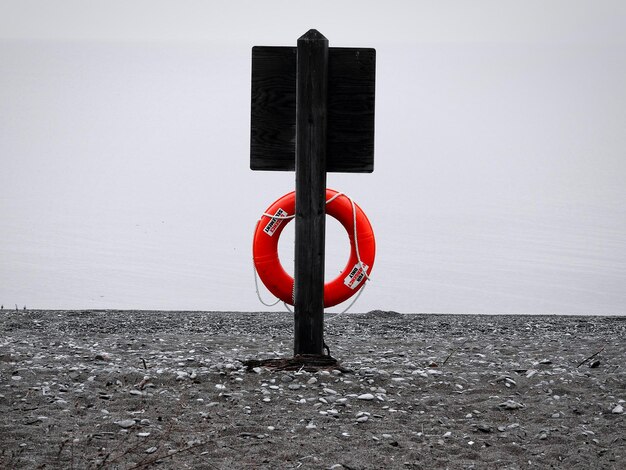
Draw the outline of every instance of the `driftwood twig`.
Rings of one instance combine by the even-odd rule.
[[[588,361],[593,358],[600,353],[605,349],[605,346],[602,347],[602,348],[593,354],[582,361],[577,365],[577,369],[579,367]]]
[[[461,345],[453,349],[443,362],[441,366],[445,365],[450,358],[455,352],[461,348],[466,344],[468,340],[465,340]]]

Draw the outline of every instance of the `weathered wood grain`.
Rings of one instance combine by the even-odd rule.
[[[295,167],[296,100],[296,67],[297,49],[293,47],[254,47],[252,51],[251,142],[251,170],[276,170],[293,171]]]
[[[328,40],[316,30],[310,30],[298,40],[296,92],[296,166],[295,268],[294,317],[295,330],[294,341],[294,355],[306,354],[323,355],[324,272],[325,244],[326,166]]]
[[[327,149],[327,172],[372,172],[374,168],[375,65],[376,53],[372,48],[328,48],[328,90],[327,94],[328,118]],[[297,49],[293,47],[257,47],[252,50],[251,157],[250,164],[252,170],[294,171],[295,166],[295,110]]]

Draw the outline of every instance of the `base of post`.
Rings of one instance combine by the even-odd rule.
[[[263,367],[276,370],[293,371],[303,370],[309,372],[316,372],[320,370],[338,370],[344,373],[352,372],[348,369],[342,367],[336,359],[328,355],[323,355],[304,354],[298,355],[291,358],[267,359],[261,360],[250,360],[242,361],[243,365],[247,367],[247,371],[251,371],[257,367]]]

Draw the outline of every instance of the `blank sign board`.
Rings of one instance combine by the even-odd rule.
[[[369,173],[373,171],[374,163],[375,50],[370,48],[328,48],[327,140],[326,171],[333,172]],[[251,137],[250,168],[255,170],[293,171],[295,167],[297,48],[256,46],[252,50]]]

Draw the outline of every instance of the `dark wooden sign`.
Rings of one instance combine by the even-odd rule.
[[[375,93],[375,48],[341,48],[329,47],[328,52],[326,172],[372,172],[374,167],[374,115]],[[251,150],[250,167],[254,170],[295,171],[297,48],[256,46],[252,50]]]

